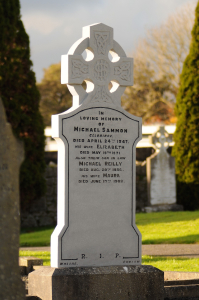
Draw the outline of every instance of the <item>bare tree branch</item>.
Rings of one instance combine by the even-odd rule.
[[[196,0],[192,2],[184,5],[175,13],[168,18],[168,20],[159,27],[153,28],[147,31],[146,38],[140,40],[136,50],[133,54],[134,60],[134,86],[127,89],[122,99],[122,106],[129,112],[139,116],[149,116],[148,109],[153,115],[156,108],[155,103],[162,102],[168,106],[168,118],[174,116],[173,108],[174,108],[175,99],[179,86],[179,78],[181,73],[184,60],[188,54],[191,37],[191,32],[194,21],[194,12],[196,4]]]

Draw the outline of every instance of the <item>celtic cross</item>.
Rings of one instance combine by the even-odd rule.
[[[67,55],[62,55],[61,70],[61,82],[68,85],[68,87],[73,96],[73,106],[76,107],[84,102],[84,103],[93,102],[104,102],[118,104],[120,105],[121,97],[126,87],[133,85],[133,58],[127,58],[125,53],[121,46],[113,39],[113,29],[101,23],[88,26],[83,28],[83,37],[74,44],[70,49]],[[85,80],[87,84],[87,91],[83,89],[82,84]],[[85,50],[87,56],[84,60],[82,54]],[[108,88],[112,86],[110,90]]]
[[[158,131],[151,137],[152,141],[152,142],[158,150],[163,151],[165,152],[169,146],[169,145],[172,141],[172,140],[169,136],[168,132],[165,130],[164,126],[160,126]]]

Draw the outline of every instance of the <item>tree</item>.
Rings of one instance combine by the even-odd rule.
[[[124,109],[131,113],[142,117],[143,123],[154,121],[155,122],[160,121],[158,122],[164,121],[165,123],[169,122],[168,117],[171,118],[175,116],[173,112],[174,108],[174,104],[168,101],[166,97],[166,91],[168,95],[170,90],[171,92],[171,87],[169,81],[166,77],[166,74],[164,78],[154,80],[153,76],[153,72],[150,70],[146,70],[146,72],[142,72],[142,68],[138,68],[137,64],[136,73],[137,83],[132,87],[128,87],[125,92],[122,98],[122,105]]]
[[[183,62],[188,52],[191,36],[191,31],[194,20],[194,13],[195,2],[183,6],[164,23],[160,27],[156,27],[148,30],[146,38],[140,40],[135,52],[133,55],[134,59],[134,86],[127,88],[124,96],[122,100],[122,106],[130,112],[143,118],[143,122],[147,122],[153,115],[158,115],[164,121],[170,122],[169,119],[174,117],[174,110],[175,100],[179,86],[179,78],[182,68]]]
[[[25,155],[25,159],[21,167],[20,174],[20,188],[21,208],[26,209],[31,201],[42,196],[45,191],[45,182],[43,175],[45,170],[44,151],[45,142],[44,131],[44,126],[42,117],[39,111],[39,102],[40,96],[36,86],[35,75],[32,69],[32,63],[30,59],[29,38],[25,30],[22,22],[20,18],[20,4],[18,0],[0,0],[0,88],[0,93],[6,112],[8,122],[10,122],[15,136],[24,141]]]
[[[174,136],[175,145],[173,149],[173,155],[175,156],[177,177],[179,184],[178,188],[179,192],[180,200],[185,206],[186,208],[191,209],[199,208],[199,2],[198,2],[195,13],[195,23],[192,32],[192,38],[189,53],[184,62],[183,69],[180,78],[180,86],[175,107],[176,113],[178,119]]]
[[[45,125],[50,127],[51,123],[51,115],[60,113],[66,110],[71,107],[72,103],[72,97],[66,85],[62,85],[60,77],[61,77],[61,65],[59,62],[58,64],[54,64],[49,67],[48,69],[44,69],[44,76],[41,82],[42,83],[37,84],[39,90],[41,95],[40,107],[40,111],[44,119]]]

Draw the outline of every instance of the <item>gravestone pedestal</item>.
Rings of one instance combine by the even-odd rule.
[[[43,267],[29,274],[29,295],[37,296],[43,300],[92,300],[96,299],[111,300],[124,300],[128,299],[141,300],[164,300],[164,272],[161,271],[151,266],[130,266],[126,267],[120,266],[110,266],[108,267],[92,267],[70,268],[59,268]]]

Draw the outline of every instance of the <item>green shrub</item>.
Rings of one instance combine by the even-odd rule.
[[[198,194],[199,190],[199,3],[198,1],[195,14],[195,23],[192,32],[192,38],[189,53],[184,63],[182,73],[180,79],[180,86],[177,98],[175,111],[177,116],[177,122],[176,131],[174,135],[175,146],[174,147],[172,153],[175,157],[176,166],[178,203],[183,204],[185,209],[195,209],[199,208],[199,198]]]
[[[8,122],[10,122],[15,136],[24,142],[25,154],[25,159],[21,167],[20,178],[20,186],[21,206],[23,210],[27,208],[29,203],[35,199],[42,196],[45,191],[45,182],[43,175],[45,170],[44,151],[45,141],[43,120],[39,111],[39,102],[40,96],[36,84],[35,75],[32,69],[32,63],[30,59],[29,37],[25,31],[23,24],[20,18],[20,4],[18,0],[0,0],[0,93],[6,112]]]

